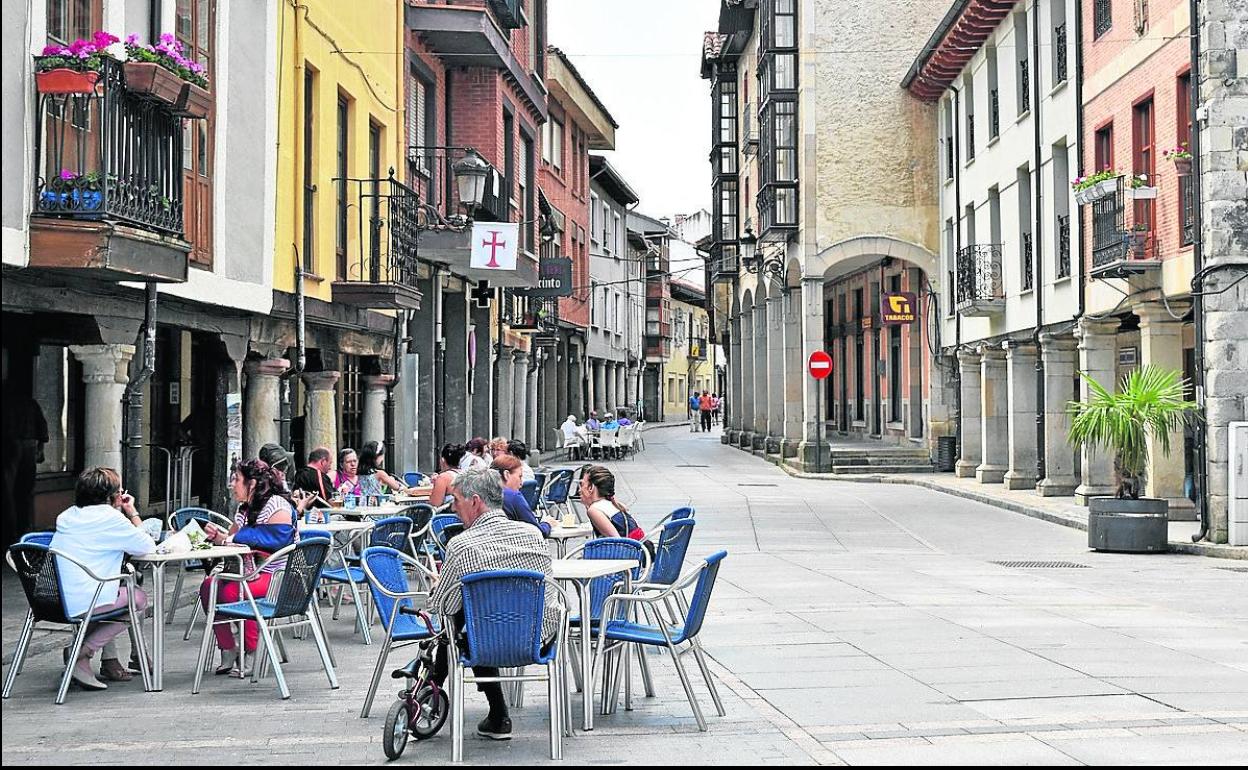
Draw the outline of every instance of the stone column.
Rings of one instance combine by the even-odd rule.
[[[729,436],[729,443],[735,443],[742,426],[743,399],[742,388],[742,322],[740,314],[730,317],[729,359],[728,363],[729,375],[729,388],[727,402],[727,420],[725,433]]]
[[[619,401],[617,372],[618,364],[612,361],[607,361],[603,363],[605,367],[604,375],[606,394],[604,407],[607,411],[614,412]]]
[[[498,370],[494,423],[490,432],[483,431],[478,434],[484,437],[500,435],[510,435],[514,403],[513,380],[513,350],[509,347],[503,345],[495,362]]]
[[[784,316],[785,296],[778,292],[767,300],[768,335],[769,339],[767,375],[769,380],[768,403],[768,450],[779,454],[781,441],[785,435],[785,408],[787,371],[785,364],[786,348]]]
[[[537,451],[539,440],[537,431],[539,407],[538,382],[538,364],[527,368],[526,385],[526,418],[523,431],[525,443],[529,446],[531,451]]]
[[[327,447],[334,456],[337,451],[337,412],[335,403],[336,385],[340,377],[340,371],[320,371],[318,372],[304,372],[302,376],[307,390],[307,397],[305,413],[305,446],[313,448],[321,446]]]
[[[1119,323],[1116,319],[1096,321],[1086,318],[1081,319],[1076,330],[1081,371],[1112,392],[1115,387],[1117,356],[1116,336]],[[1115,495],[1116,490],[1112,455],[1085,444],[1081,447],[1081,482],[1075,491],[1076,502],[1085,506],[1091,497]],[[1089,396],[1088,383],[1080,381],[1080,398],[1085,401]]]
[[[975,477],[981,483],[1001,483],[1008,466],[1008,408],[1005,352],[999,347],[983,346],[981,350],[981,463],[976,469]]]
[[[1139,319],[1141,365],[1183,372],[1183,322],[1173,316],[1184,316],[1190,308],[1190,301],[1169,301],[1169,309],[1161,302],[1149,302],[1137,306],[1134,311]],[[1150,436],[1147,441],[1148,463],[1143,494],[1149,497],[1166,499],[1169,503],[1171,519],[1191,519],[1194,514],[1194,503],[1184,495],[1185,469],[1183,428],[1169,434],[1170,455],[1164,456],[1161,440]],[[1248,318],[1244,328],[1248,331]]]
[[[1040,352],[1044,367],[1045,389],[1045,477],[1037,486],[1038,493],[1043,497],[1072,495],[1078,482],[1075,472],[1075,451],[1068,443],[1069,417],[1067,406],[1074,396],[1075,342],[1074,337],[1043,332],[1040,336]]]
[[[261,446],[267,443],[280,443],[280,426],[278,422],[280,405],[281,382],[280,375],[290,367],[290,361],[278,358],[245,361],[244,368],[247,377],[243,407],[243,458],[255,458]]]
[[[955,353],[958,362],[960,385],[960,434],[959,459],[955,467],[955,476],[962,478],[974,477],[982,457],[982,449],[981,358],[978,352],[968,349],[960,349]]]
[[[600,416],[605,407],[606,396],[605,389],[605,371],[604,362],[600,359],[591,359],[591,364],[593,368],[593,372],[592,387],[590,399],[591,404],[589,409],[598,411]]]
[[[126,344],[100,344],[94,345],[71,346],[70,350],[82,365],[85,387],[84,426],[84,467],[108,467],[122,472],[123,409],[122,400],[128,380],[128,368],[136,347]]]
[[[782,458],[796,457],[802,438],[802,427],[803,387],[806,374],[801,335],[801,313],[803,290],[800,286],[791,288],[784,298],[784,310],[782,315],[784,356],[783,367],[784,384],[783,393],[784,424],[781,451]],[[825,380],[824,385],[828,386],[831,380]]]
[[[825,390],[812,378],[802,373],[803,397],[802,410],[803,428],[802,443],[799,447],[799,465],[802,470],[815,471],[830,465],[830,450],[822,445],[827,443],[828,437],[823,425],[816,421],[817,408],[826,425],[826,415],[822,405],[816,406],[817,402],[824,397]],[[801,314],[800,322],[802,339],[801,346],[803,351],[823,350],[825,345],[823,286],[822,276],[812,276],[801,279],[800,305],[795,310]],[[820,442],[816,443],[817,436],[821,437]]]
[[[511,394],[514,402],[510,431],[500,434],[505,437],[518,439],[527,443],[526,435],[527,423],[527,384],[529,355],[527,351],[518,349],[513,352],[513,377]]]
[[[755,365],[754,352],[755,344],[753,308],[745,308],[740,316],[740,340],[738,362],[738,375],[740,379],[740,393],[736,407],[740,431],[738,435],[739,447],[748,448],[752,445],[754,427],[755,382],[753,369]]]
[[[494,409],[492,350],[490,339],[490,312],[488,308],[478,308],[474,306],[471,310],[473,326],[470,332],[469,352],[471,369],[470,374],[473,385],[472,391],[471,426],[463,432],[468,437],[490,434],[493,425]]]
[[[385,404],[389,387],[395,383],[395,377],[391,375],[377,375],[363,377],[364,384],[361,425],[363,442],[376,441],[384,444],[386,439]],[[315,448],[313,444],[308,449]]]
[[[770,403],[771,378],[768,370],[770,341],[768,336],[767,299],[760,297],[756,303],[754,311],[754,331],[755,335],[753,375],[755,396],[754,403],[754,420],[753,424],[754,434],[752,448],[756,450],[764,450],[766,443]]]
[[[556,440],[552,429],[561,424],[568,413],[565,409],[561,409],[560,396],[560,386],[566,387],[565,370],[560,370],[558,347],[546,348],[542,366],[539,387],[542,408],[539,412],[537,431],[535,436],[537,447],[543,450],[557,448],[562,442]]]
[[[638,382],[639,368],[636,363],[630,362],[627,367],[625,383],[625,390],[627,403],[630,408],[635,410],[639,401],[638,394]]]
[[[616,397],[612,404],[611,408],[615,409],[628,403],[627,398],[627,390],[625,380],[625,375],[626,367],[622,362],[615,365],[615,383]]]
[[[1037,347],[1031,342],[1008,341],[1001,344],[1006,353],[1008,400],[1008,469],[1004,476],[1004,482],[1007,489],[1030,489],[1036,485],[1038,456],[1036,448],[1037,432],[1036,374]]]

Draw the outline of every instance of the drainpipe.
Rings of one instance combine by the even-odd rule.
[[[280,376],[282,391],[280,395],[280,407],[279,422],[281,426],[280,440],[287,450],[294,449],[290,432],[290,428],[293,417],[293,410],[290,397],[291,379],[302,373],[306,366],[306,322],[304,276],[301,259],[298,249],[292,244],[296,256],[295,275],[296,321],[295,325],[296,339],[296,353],[294,365],[285,370]]]
[[[1193,207],[1193,266],[1195,277],[1192,282],[1194,331],[1194,392],[1203,418],[1205,399],[1204,386],[1205,380],[1204,317],[1202,282],[1203,242],[1202,231],[1200,150],[1201,146],[1200,124],[1198,120],[1200,56],[1200,39],[1198,26],[1199,0],[1189,0],[1190,74],[1193,96],[1189,100],[1191,134],[1189,138],[1192,166],[1189,181],[1193,198],[1197,203]],[[1195,501],[1201,526],[1199,532],[1191,536],[1194,543],[1209,538],[1210,524],[1207,497],[1207,433],[1204,419],[1197,419],[1194,423],[1194,479]]]
[[[1075,31],[1075,87],[1076,111],[1076,133],[1079,149],[1077,160],[1077,176],[1083,177],[1086,168],[1084,160],[1085,145],[1083,101],[1083,31],[1082,18],[1083,0],[1076,0],[1074,17]],[[1086,303],[1086,288],[1084,278],[1085,260],[1086,256],[1084,244],[1083,212],[1082,207],[1077,206],[1079,238],[1076,261],[1077,266],[1074,278],[1078,287],[1078,306],[1074,319],[1076,326],[1085,313]]]
[[[1044,304],[1043,265],[1043,233],[1042,118],[1040,58],[1040,21],[1039,7],[1037,2],[1032,9],[1033,22],[1032,60],[1036,64],[1032,79],[1033,95],[1033,123],[1035,174],[1035,200],[1033,246],[1033,279],[1035,288],[1036,320],[1033,338],[1036,348],[1035,364],[1036,414],[1036,478],[1037,484],[1046,477],[1045,451],[1046,437],[1046,396],[1044,384],[1045,370],[1039,344],[1039,336],[1044,323],[1043,308]]]
[[[954,178],[955,248],[953,256],[954,268],[955,352],[961,346],[962,317],[956,306],[957,278],[957,259],[962,246],[961,226],[962,222],[960,158],[960,144],[958,128],[960,109],[960,92],[957,87],[950,85],[954,98],[954,113],[952,123],[953,128],[949,140],[954,141],[954,155],[953,170]],[[963,446],[961,416],[962,407],[961,384],[961,367],[956,361],[953,370],[955,389],[954,395],[955,419],[955,434],[957,445],[957,455],[960,460]]]
[[[158,297],[156,283],[147,281],[145,288],[146,292],[145,313],[143,332],[143,355],[141,367],[132,375],[124,393],[126,435],[123,473],[125,486],[131,489],[137,489],[140,482],[141,472],[141,452],[143,445],[143,389],[154,373],[155,363],[155,338]]]

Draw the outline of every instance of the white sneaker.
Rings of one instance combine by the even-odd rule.
[[[90,657],[82,656],[78,658],[71,675],[72,680],[82,688],[88,690],[104,690],[109,689],[107,685],[97,679],[91,667]]]

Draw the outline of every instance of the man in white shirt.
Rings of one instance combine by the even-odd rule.
[[[142,521],[135,510],[133,497],[121,489],[121,481],[117,472],[109,468],[91,468],[79,475],[75,490],[75,504],[59,515],[50,547],[80,562],[98,576],[118,575],[125,555],[143,555],[156,550],[155,540],[142,528]],[[81,616],[90,610],[97,588],[100,592],[95,604],[96,614],[128,606],[127,588],[115,582],[100,584],[75,564],[60,560],[58,566],[66,614],[70,617]],[[94,622],[88,631],[72,675],[74,681],[86,689],[106,689],[107,685],[99,681],[92,672],[90,659],[96,651],[103,649],[101,676],[112,681],[127,681],[131,674],[119,663],[113,639],[127,629],[124,620]],[[147,594],[137,590],[133,601],[140,612],[147,607]],[[138,670],[136,658],[130,668]]]

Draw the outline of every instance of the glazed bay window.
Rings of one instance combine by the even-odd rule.
[[[795,227],[797,223],[797,104],[793,101],[772,101],[763,107],[762,121],[763,125],[760,160],[761,189],[757,199],[763,233],[773,227]]]

